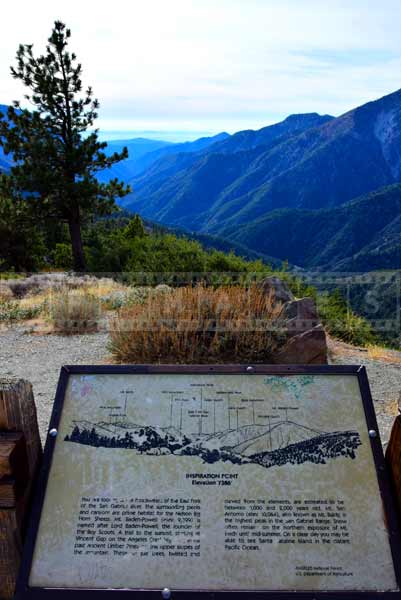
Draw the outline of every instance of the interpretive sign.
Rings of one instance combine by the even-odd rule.
[[[42,597],[56,593],[78,594],[83,588],[87,597],[127,590],[143,594],[186,595],[203,590],[205,594],[234,590],[238,596],[264,591],[268,598],[284,591],[302,598],[333,597],[399,597],[399,534],[364,367],[270,367],[264,366],[208,367],[63,367],[44,458],[45,462],[18,587],[18,597]]]

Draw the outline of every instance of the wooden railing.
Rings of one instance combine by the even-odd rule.
[[[6,600],[13,598],[16,580],[20,562],[23,541],[33,487],[40,461],[42,452],[32,387],[30,383],[21,379],[8,379],[0,378],[0,598]]]

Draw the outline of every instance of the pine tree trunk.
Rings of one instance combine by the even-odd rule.
[[[70,219],[68,225],[71,239],[73,259],[74,267],[74,271],[79,272],[84,272],[86,269],[83,247],[81,232],[81,226],[79,218],[75,219]]]

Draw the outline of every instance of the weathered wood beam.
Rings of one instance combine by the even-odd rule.
[[[13,598],[16,580],[20,562],[24,529],[33,484],[38,468],[42,452],[37,421],[36,410],[31,384],[23,379],[0,378],[0,598],[6,600]]]
[[[20,490],[15,479],[11,477],[5,476],[0,481],[0,508],[16,508],[17,500],[19,496]]]
[[[18,526],[16,511],[11,509],[0,510],[0,598],[7,600],[12,599],[14,595],[15,585],[18,573],[22,548],[22,541],[20,529]]]
[[[0,378],[0,431],[5,432],[23,432],[25,439],[28,460],[29,476],[32,477],[36,471],[39,457],[41,456],[41,445],[37,421],[37,416],[31,384],[27,381],[22,379],[6,378]]]
[[[26,449],[24,434],[21,432],[0,432],[0,479],[5,476],[16,475],[20,481],[28,479],[28,467]]]

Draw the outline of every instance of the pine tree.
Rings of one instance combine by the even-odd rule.
[[[145,236],[146,232],[142,220],[138,214],[135,214],[128,224],[124,230],[124,237],[127,239],[141,238]]]
[[[43,235],[35,228],[23,203],[16,203],[12,201],[9,195],[3,195],[0,190],[0,271],[14,269],[18,271],[28,271],[35,270],[43,266],[44,258],[46,251]]]
[[[33,106],[33,110],[23,109],[17,101],[7,110],[7,118],[0,113],[0,142],[6,154],[12,153],[14,164],[9,175],[2,175],[2,185],[12,190],[15,201],[23,200],[30,206],[33,216],[39,220],[54,219],[68,223],[76,272],[85,271],[85,262],[81,232],[83,222],[98,215],[105,215],[115,210],[114,200],[129,193],[130,187],[114,179],[107,184],[97,182],[96,173],[128,157],[127,149],[107,157],[103,151],[107,144],[98,140],[98,130],[91,130],[97,115],[99,104],[90,87],[82,91],[82,66],[78,63],[75,54],[66,50],[71,33],[62,22],[56,20],[44,54],[35,59],[31,45],[20,45],[16,56],[17,62],[16,67],[11,67],[12,77],[21,80],[30,91],[25,97]]]

